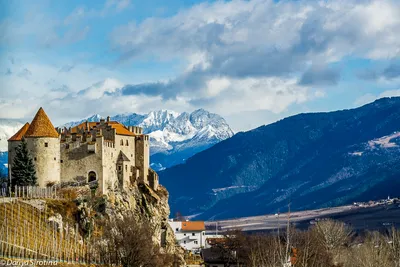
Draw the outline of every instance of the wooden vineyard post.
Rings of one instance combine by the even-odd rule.
[[[76,249],[77,245],[77,236],[78,228],[78,224],[76,224],[75,236],[74,249],[74,259],[76,262],[78,258],[77,257]]]

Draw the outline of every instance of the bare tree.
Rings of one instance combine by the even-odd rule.
[[[400,231],[393,227],[391,230],[391,231],[388,238],[388,242],[392,256],[394,264],[395,267],[400,267]]]
[[[353,234],[351,228],[345,225],[345,223],[328,219],[329,220],[324,220],[317,223],[314,229],[320,241],[325,246],[328,251],[331,251],[340,247],[346,244],[350,239]]]
[[[367,235],[369,236],[365,239],[364,243],[352,248],[351,253],[346,262],[345,261],[345,266],[358,267],[393,267],[395,266],[391,256],[391,250],[386,238],[384,238],[381,234],[377,232],[374,232]]]
[[[160,253],[160,249],[153,241],[154,232],[150,226],[150,222],[139,222],[133,215],[129,214],[121,218],[115,218],[110,222],[103,224],[103,236],[102,236],[98,246],[103,259],[103,262],[110,265],[115,265],[115,264],[126,267],[135,266],[148,267],[159,266],[172,266],[172,256]]]

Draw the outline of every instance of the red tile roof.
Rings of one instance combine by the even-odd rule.
[[[28,122],[26,123],[25,123],[21,129],[15,134],[10,138],[9,137],[8,141],[21,141],[24,136],[30,125]]]
[[[71,128],[71,133],[76,133],[78,132],[78,128],[81,129],[82,129],[86,131],[90,129],[90,128],[94,128],[92,127],[96,126],[97,122],[88,122],[89,129],[87,128],[87,126],[86,122],[82,122],[82,123],[76,126]]]
[[[182,231],[203,231],[205,230],[205,226],[204,221],[184,221],[186,222],[182,222]]]
[[[116,129],[116,134],[121,135],[131,136],[135,136],[135,134],[127,129],[124,125],[118,122],[114,121],[109,121],[111,122],[105,122],[105,124],[110,125],[112,128]],[[82,122],[82,123],[72,128],[71,129],[71,133],[76,133],[78,132],[78,128],[87,131],[87,126],[86,122]],[[89,126],[89,128],[92,128],[101,123],[97,122],[88,122]]]
[[[58,132],[55,129],[49,118],[43,109],[44,108],[40,108],[36,114],[25,134],[25,137],[47,137],[58,138],[59,136]]]

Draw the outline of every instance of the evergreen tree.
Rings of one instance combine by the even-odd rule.
[[[11,179],[12,186],[13,190],[15,185],[20,186],[32,186],[36,185],[37,180],[35,168],[33,161],[29,154],[27,147],[26,141],[23,139],[22,141],[16,149],[16,154],[13,162],[11,171],[12,175],[12,181]]]

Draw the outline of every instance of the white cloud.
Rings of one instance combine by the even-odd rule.
[[[116,72],[100,66],[94,71],[94,65],[82,64],[61,59],[57,64],[47,64],[38,59],[29,60],[1,66],[7,74],[0,76],[0,82],[7,90],[0,91],[0,116],[8,112],[21,117],[30,115],[37,106],[44,104],[49,106],[59,121],[82,117],[97,113],[112,114],[137,111],[141,113],[160,108],[168,108],[180,111],[203,107],[223,115],[232,115],[241,112],[265,111],[270,114],[284,114],[291,106],[326,96],[326,85],[335,86],[340,82],[340,69],[332,69],[331,63],[338,62],[349,57],[385,60],[400,55],[400,2],[387,0],[311,1],[233,0],[199,4],[183,10],[170,17],[148,18],[141,22],[132,21],[115,29],[110,36],[112,51],[120,54],[120,61],[150,58],[154,60],[175,59],[184,66],[181,75],[167,81],[154,81],[144,84],[132,79],[122,79]],[[62,20],[56,16],[50,20],[33,11],[30,22],[23,25],[7,20],[0,23],[0,30],[7,29],[0,37],[0,41],[19,41],[20,37],[35,36],[40,43],[47,46],[56,46],[74,43],[87,37],[91,29],[83,24],[89,18],[103,18],[110,14],[115,14],[132,6],[129,0],[109,0],[97,9],[78,7]],[[355,103],[364,103],[380,96],[366,94]],[[385,93],[396,95],[397,90]],[[62,27],[65,31],[59,32],[57,27]]]
[[[255,53],[258,48],[266,51],[273,50],[284,58],[287,53],[294,55],[299,54],[304,55],[299,59],[306,60],[336,61],[350,54],[368,58],[379,59],[395,56],[399,52],[400,16],[400,1],[355,1],[290,1],[275,3],[271,1],[258,0],[248,1],[236,0],[236,1],[201,4],[182,11],[172,17],[166,18],[150,18],[139,24],[132,22],[128,25],[119,27],[113,34],[113,44],[124,53],[123,58],[140,57],[144,54],[155,54],[161,57],[169,56],[173,57],[190,56],[194,53],[205,54],[209,57],[223,57],[227,59],[237,53]]]

